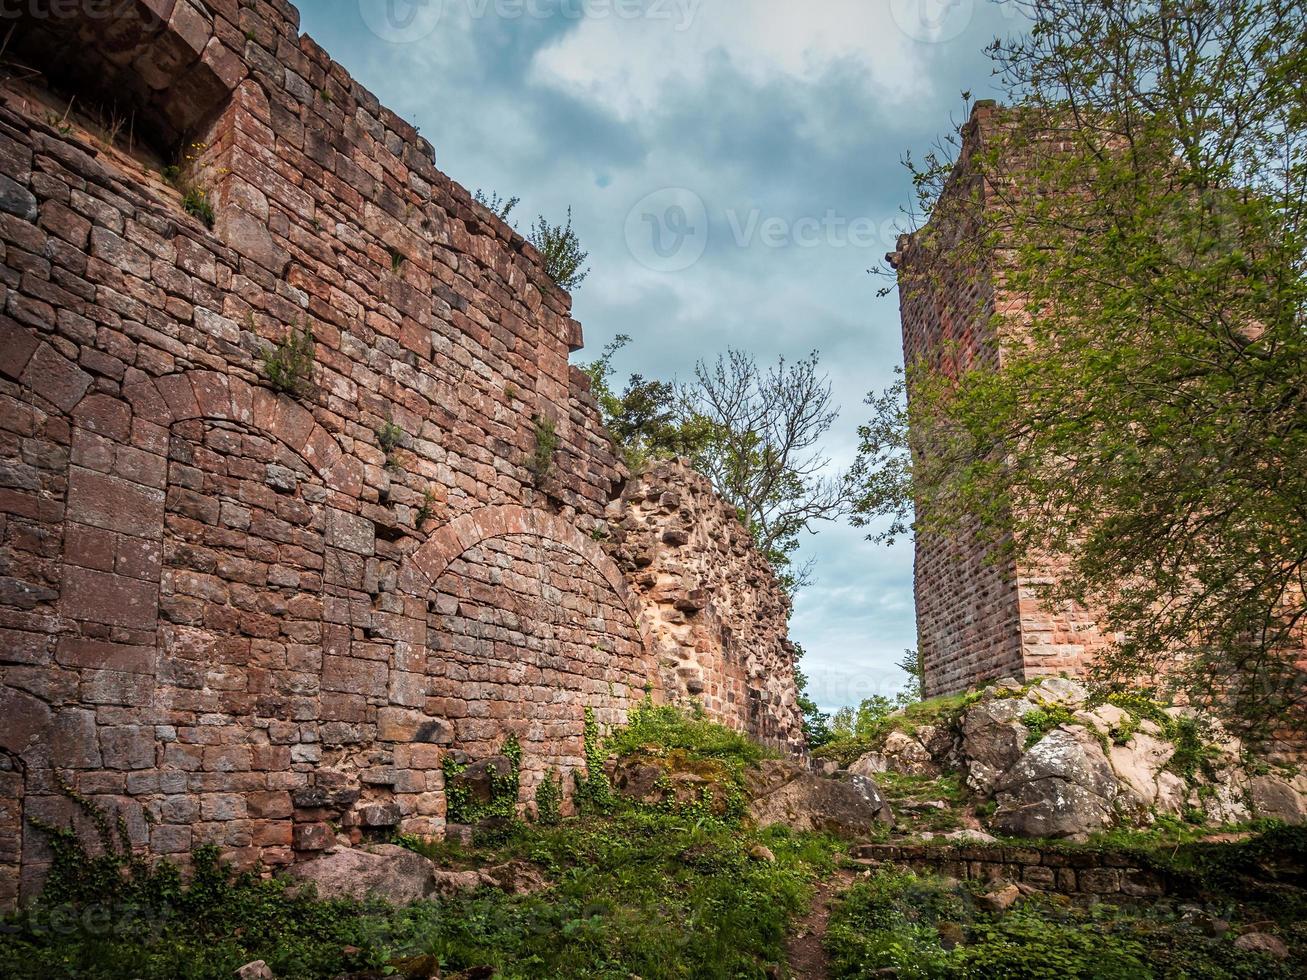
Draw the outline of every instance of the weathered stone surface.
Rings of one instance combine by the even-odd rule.
[[[938,776],[941,770],[930,752],[915,738],[899,731],[894,731],[887,735],[882,745],[877,751],[865,754],[848,767],[851,773],[870,777],[885,771],[914,776]]]
[[[1028,731],[1020,722],[1020,718],[1035,708],[1031,702],[1022,698],[985,699],[969,708],[963,717],[961,727],[962,742],[961,749],[967,784],[973,791],[983,794],[991,791],[999,780],[1020,758],[1024,751]]]
[[[8,665],[0,682],[0,744],[24,762],[13,797],[24,808],[54,785],[51,768],[136,816],[141,844],[154,854],[183,854],[201,840],[223,841],[240,863],[300,861],[339,845],[336,832],[440,834],[447,814],[442,764],[452,751],[484,760],[518,737],[527,792],[548,772],[570,773],[583,755],[583,705],[610,727],[645,695],[698,698],[711,717],[779,746],[800,744],[792,649],[785,635],[788,601],[743,527],[705,481],[680,463],[659,464],[632,480],[604,432],[586,377],[567,363],[581,330],[535,250],[435,168],[430,146],[298,32],[298,14],[288,3],[152,3],[157,19],[66,3],[58,25],[81,56],[54,59],[22,29],[7,52],[36,70],[21,93],[0,94],[0,396],[0,621]],[[158,176],[159,158],[172,158],[183,134],[193,162],[183,181],[204,189],[216,214],[210,230]],[[276,377],[277,347],[294,331],[308,331],[315,346],[311,377]],[[137,127],[115,147],[82,108],[108,90]],[[531,471],[535,414],[555,421],[558,445],[547,479]],[[24,874],[21,855],[0,849],[0,891]]]
[[[748,774],[746,790],[749,797],[748,816],[758,826],[784,824],[794,829],[826,832],[855,837],[873,832],[878,824],[891,822],[892,815],[888,804],[870,779],[855,775],[846,780],[836,780],[815,775],[799,764],[780,760],[764,760],[759,770]]]
[[[1280,939],[1272,934],[1260,932],[1249,932],[1239,936],[1234,941],[1233,945],[1241,951],[1261,954],[1275,960],[1286,960],[1289,956],[1289,951],[1285,943]]]
[[[1301,773],[1291,779],[1275,775],[1254,776],[1249,782],[1249,791],[1254,812],[1259,816],[1276,819],[1294,825],[1307,823],[1307,780]]]
[[[496,780],[501,780],[512,774],[513,762],[505,756],[494,756],[471,763],[465,770],[453,778],[451,785],[461,791],[467,793],[470,799],[479,803],[489,803],[493,799]]]
[[[1099,742],[1081,726],[1052,731],[1030,749],[995,785],[998,810],[993,817],[993,826],[1003,833],[1028,837],[1078,837],[1111,827],[1116,819],[1115,805],[1121,789]]]
[[[319,897],[326,899],[350,899],[358,901],[374,896],[401,906],[437,895],[436,867],[433,862],[409,850],[393,845],[379,845],[369,850],[343,848],[335,852],[295,864],[284,873],[293,881],[315,887]]]

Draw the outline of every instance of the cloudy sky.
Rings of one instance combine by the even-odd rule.
[[[588,358],[619,332],[635,339],[617,360],[618,371],[658,377],[687,376],[696,361],[735,346],[768,360],[819,351],[844,411],[825,447],[839,466],[852,460],[864,394],[887,385],[901,359],[897,297],[876,298],[881,281],[867,274],[889,248],[912,188],[899,161],[906,150],[920,156],[963,110],[962,91],[981,98],[996,96],[984,44],[1021,27],[1013,5],[977,0],[315,0],[300,3],[303,29],[435,145],[438,166],[466,186],[520,197],[519,228],[540,212],[561,219],[570,205],[593,272],[575,295],[575,312],[585,328]],[[898,688],[904,676],[893,665],[915,641],[909,541],[888,547],[867,543],[858,529],[828,525],[804,543],[803,556],[815,559],[816,582],[798,598],[791,633],[807,648],[813,694],[827,708]]]

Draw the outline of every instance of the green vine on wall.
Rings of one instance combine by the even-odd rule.
[[[510,762],[508,772],[500,772],[497,767],[490,771],[490,801],[475,800],[469,788],[461,778],[469,766],[448,755],[441,765],[445,780],[446,814],[448,822],[462,824],[474,824],[492,818],[512,819],[516,817],[520,785],[520,772],[522,753],[519,740],[515,734],[508,734],[499,753]]]
[[[584,744],[585,772],[574,771],[575,797],[578,809],[584,812],[608,813],[612,811],[616,801],[605,766],[606,754],[593,708],[587,707],[584,713]]]

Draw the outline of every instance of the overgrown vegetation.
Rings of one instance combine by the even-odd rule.
[[[956,727],[964,710],[981,698],[982,691],[972,691],[910,703],[906,693],[893,700],[880,695],[865,699],[857,709],[846,708],[837,713],[832,723],[834,738],[814,753],[816,757],[834,759],[844,766],[849,765],[862,755],[878,747],[890,732],[896,730],[912,735],[922,724],[951,728]]]
[[[533,446],[531,454],[527,460],[527,466],[537,487],[543,486],[553,472],[555,455],[561,443],[553,420],[543,415],[537,415],[532,418],[533,432]]]
[[[292,326],[286,338],[275,346],[265,350],[262,359],[262,367],[264,376],[275,390],[297,397],[306,397],[313,390],[316,359],[314,335],[306,320],[298,329]]]
[[[506,737],[499,754],[509,763],[506,771],[501,765],[493,768],[489,775],[489,799],[478,800],[460,777],[470,768],[451,754],[445,757],[442,764],[447,819],[450,823],[474,824],[490,818],[511,819],[516,818],[520,787],[521,749],[519,741],[515,735],[511,734]]]
[[[829,377],[820,373],[817,351],[794,363],[780,357],[774,365],[762,366],[747,352],[733,349],[711,361],[696,362],[693,379],[685,382],[649,380],[633,374],[620,394],[613,376],[612,358],[631,338],[620,334],[593,363],[579,365],[590,377],[605,426],[635,471],[660,458],[685,455],[736,513],[791,595],[809,580],[809,569],[792,564],[802,535],[846,514],[851,490],[843,474],[834,472],[820,445],[838,416]]]
[[[378,430],[376,434],[379,445],[385,455],[385,468],[389,470],[397,470],[401,468],[398,457],[398,451],[402,445],[406,434],[402,428],[391,420],[386,420]]]
[[[216,215],[210,198],[210,190],[206,185],[194,179],[192,174],[200,157],[208,147],[202,143],[192,143],[187,149],[186,153],[178,163],[169,165],[163,168],[162,173],[163,179],[182,195],[182,208],[210,229],[214,227]]]
[[[974,521],[1007,561],[1066,554],[1070,564],[1041,598],[1102,610],[1102,624],[1125,639],[1094,658],[1101,677],[1126,689],[1146,677],[1186,689],[1191,703],[1213,707],[1250,738],[1307,725],[1307,690],[1299,663],[1307,598],[1302,587],[1307,541],[1307,388],[1307,138],[1300,81],[1307,61],[1307,8],[1292,0],[1155,0],[1128,5],[1106,0],[1022,0],[1029,24],[990,48],[1006,102],[968,163],[977,179],[950,182],[960,141],[957,135],[913,170],[924,224],[899,282],[905,302],[923,302],[1001,255],[1003,287],[1022,298],[1022,342],[1008,345],[1001,366],[983,360],[959,375],[954,351],[940,350],[939,363],[908,364],[906,384],[871,400],[875,416],[864,431],[862,514],[890,518],[890,532],[946,533]],[[959,306],[950,315],[982,319],[987,311]]]
[[[1149,908],[1108,905],[1081,907],[1044,898],[1026,899],[1005,913],[987,911],[975,900],[983,885],[968,888],[936,877],[884,868],[846,892],[833,914],[825,942],[832,958],[832,977],[851,980],[889,975],[905,978],[1082,978],[1086,980],[1143,980],[1147,978],[1285,978],[1298,975],[1295,967],[1261,954],[1244,952],[1233,947],[1234,932],[1214,936],[1208,916],[1192,914],[1164,902]]]
[[[566,223],[562,224],[553,224],[541,214],[526,236],[541,254],[547,274],[560,288],[571,291],[580,286],[589,274],[589,269],[584,266],[589,253],[582,249],[578,235],[572,226],[572,209],[568,207]]]

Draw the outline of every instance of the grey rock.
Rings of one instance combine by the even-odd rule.
[[[1277,960],[1284,960],[1288,958],[1289,952],[1285,943],[1277,937],[1268,933],[1253,932],[1243,934],[1234,940],[1234,946],[1242,951],[1262,954]]]
[[[1019,719],[1035,709],[1035,704],[1025,699],[1010,698],[983,701],[971,706],[964,715],[961,723],[962,735],[961,751],[964,763],[968,788],[982,795],[988,794],[999,780],[1023,755],[1028,731]]]
[[[892,819],[890,808],[874,782],[864,776],[852,775],[846,780],[835,780],[816,775],[797,763],[781,760],[765,760],[758,769],[750,772],[746,784],[749,816],[758,827],[782,823],[796,830],[827,832],[845,836],[860,836],[872,832],[878,824],[889,823]]]
[[[0,175],[0,210],[17,216],[27,221],[35,221],[38,215],[38,203],[32,192],[9,177],[4,175]]]
[[[1295,825],[1307,823],[1307,799],[1290,781],[1275,775],[1256,776],[1250,781],[1249,790],[1253,810],[1257,817],[1271,818]],[[1299,776],[1296,781],[1304,782],[1303,776]]]
[[[429,898],[437,893],[436,867],[430,860],[397,845],[379,845],[369,850],[344,849],[293,865],[285,872],[287,877],[303,886],[314,885],[320,898],[362,901],[373,895],[393,904],[403,905]]]
[[[1022,756],[996,785],[998,808],[991,823],[1001,832],[1021,837],[1078,837],[1110,827],[1117,821],[1116,805],[1120,787],[1098,740],[1081,726],[1052,731]]]

